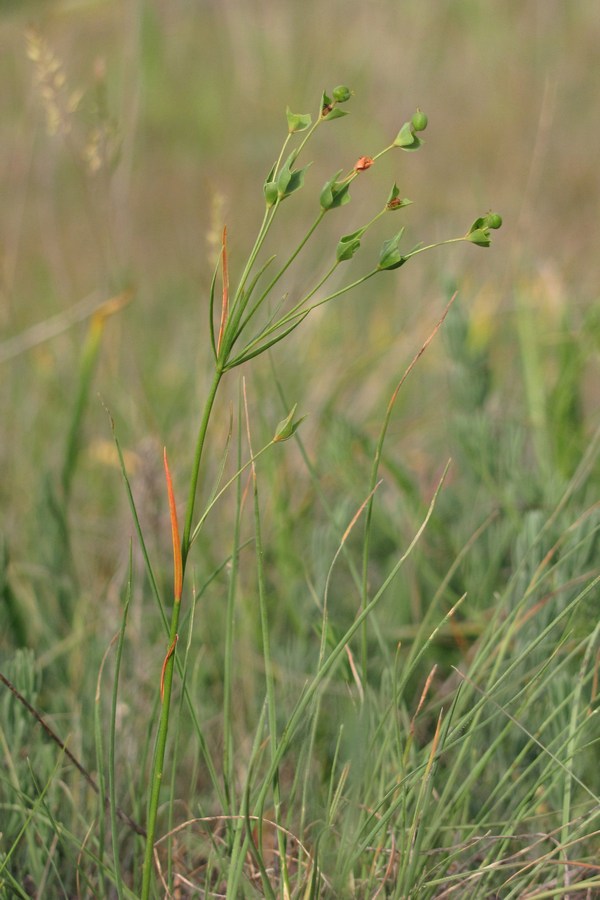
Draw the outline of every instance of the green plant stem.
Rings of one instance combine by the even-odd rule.
[[[370,550],[371,523],[373,511],[374,495],[384,443],[391,418],[393,408],[399,389],[397,387],[388,405],[377,443],[371,469],[369,487],[370,495],[366,509],[365,517],[362,566],[362,583],[361,587],[363,612],[367,607],[369,602],[368,597],[368,573]],[[368,650],[367,645],[367,619],[365,618],[361,630],[361,666],[363,685],[367,685]]]
[[[232,816],[235,814],[236,796],[234,767],[233,698],[234,647],[236,594],[240,547],[240,534],[242,505],[241,452],[242,444],[241,435],[242,414],[238,418],[238,447],[236,497],[236,514],[234,523],[233,544],[231,555],[231,568],[228,587],[225,633],[225,648],[223,674],[223,777],[226,800],[228,804],[227,813]],[[230,846],[233,846],[233,830],[229,822]],[[239,405],[241,409],[241,396]]]
[[[321,210],[319,214],[302,239],[279,271],[274,277],[264,291],[257,303],[260,305],[269,294],[305,246],[310,238],[321,222],[325,214],[326,210]]]
[[[240,301],[245,284],[248,278],[268,232],[281,201],[277,200],[275,204],[271,207],[266,208],[257,238],[249,255],[236,291],[236,302]]]
[[[256,468],[253,462],[252,469],[256,552],[259,605],[263,647],[267,703],[267,717],[272,761],[276,760],[277,748],[277,719],[275,693],[275,683],[271,653],[271,646],[266,591],[266,578],[264,568],[264,556]],[[289,896],[290,888],[284,841],[282,831],[277,827],[277,841],[280,858],[281,874],[284,887],[284,895]],[[281,796],[278,768],[275,764],[272,781],[273,799],[277,826],[281,825]],[[259,807],[258,852],[262,855],[263,808]],[[250,441],[249,427],[248,436]]]
[[[200,517],[190,537],[190,545],[196,540],[204,523],[211,511],[218,501],[229,488],[233,484],[238,481],[241,475],[250,465],[272,447],[275,442],[272,438],[267,444],[258,451],[252,458],[241,464],[235,473],[215,494]]]
[[[246,352],[260,345],[261,341],[278,330],[282,324],[293,319],[303,306],[322,286],[331,276],[340,263],[336,261],[305,297],[301,300],[279,320],[273,324],[267,323],[261,332],[247,344],[239,358],[246,357]],[[240,333],[246,326],[258,308],[257,304],[248,315],[240,329]],[[236,364],[236,360],[233,360],[232,364]],[[305,313],[299,313],[300,317]],[[270,321],[272,322],[273,316]]]
[[[212,383],[204,407],[198,434],[187,503],[185,521],[182,542],[182,561],[183,573],[185,576],[185,568],[191,540],[191,532],[200,467],[207,430],[216,395],[223,374],[223,370],[219,365],[215,371]],[[171,640],[175,637],[171,633]]]
[[[156,829],[156,822],[163,775],[165,754],[168,732],[171,695],[178,625],[181,607],[181,601],[176,601],[173,607],[167,654],[164,666],[162,685],[163,693],[159,728],[152,769],[151,782],[151,792],[149,804],[141,896],[142,900],[148,900],[150,891],[153,862],[154,840]]]
[[[430,244],[418,247],[406,254],[404,258],[406,260],[420,253],[442,246],[453,243],[461,243],[469,239],[464,236],[460,236],[462,237],[448,239]]]
[[[132,546],[130,541],[129,554],[128,579],[116,654],[109,735],[108,770],[110,822],[116,887],[118,898],[122,900],[124,893],[124,887],[119,856],[119,844],[117,826],[116,776],[116,768],[115,763],[116,751],[117,712],[119,688],[119,682],[127,621],[133,586],[133,565]]]
[[[142,900],[148,900],[151,883],[155,832],[167,741],[176,644],[178,635],[178,626],[181,608],[181,600],[179,596],[175,600],[171,617],[168,648],[163,668],[162,681],[162,699],[160,720],[151,776],[151,792],[148,810],[148,816],[141,896]],[[190,538],[201,460],[208,426],[216,395],[223,373],[222,368],[218,366],[215,371],[209,393],[204,406],[198,434],[190,484],[184,531],[181,550],[183,575],[190,544]]]

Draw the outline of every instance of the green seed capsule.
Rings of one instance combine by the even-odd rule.
[[[343,103],[349,100],[351,96],[351,92],[349,88],[344,85],[340,85],[333,89],[332,95],[334,100],[339,103]]]
[[[418,108],[416,112],[412,115],[411,124],[415,132],[425,131],[428,123],[428,119],[427,115]]]
[[[486,216],[487,226],[492,229],[499,229],[502,224],[502,218],[499,214],[495,213],[491,213]]]

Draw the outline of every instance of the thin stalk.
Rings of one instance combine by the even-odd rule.
[[[243,289],[253,267],[257,257],[263,244],[279,205],[279,199],[272,207],[266,208],[257,238],[249,255],[237,288],[235,296],[235,302],[237,303],[242,293]]]
[[[342,288],[329,295],[306,309],[300,310],[296,315],[304,316],[319,307],[335,299],[360,285],[379,272],[379,269],[374,269]],[[282,322],[289,318],[286,316]]]
[[[245,357],[246,352],[259,345],[262,340],[277,331],[281,326],[284,321],[292,320],[295,314],[299,312],[304,304],[316,293],[331,276],[340,263],[336,261],[306,296],[301,299],[293,308],[286,313],[284,317],[273,324],[268,323],[258,335],[248,343],[240,355]],[[252,317],[258,308],[259,304],[257,302],[249,312],[240,329],[240,333],[244,330]]]
[[[174,815],[175,811],[172,799],[176,796],[175,791],[177,771],[177,763],[181,738],[184,705],[186,697],[185,688],[180,694],[177,712],[177,719],[172,757],[171,776],[169,787],[169,797],[171,798],[167,829],[166,853],[167,861],[167,883],[172,889],[173,879],[173,851]],[[194,584],[192,588],[192,602],[190,611],[185,621],[181,623],[182,630],[187,629],[187,638],[182,665],[179,667],[182,686],[186,688],[188,679],[190,654],[194,627],[195,613],[199,598]],[[194,777],[190,774],[190,784],[194,784]]]
[[[252,448],[246,396],[244,391],[244,400],[249,448],[253,460],[251,469],[253,486],[253,496],[255,531],[255,540],[259,604],[263,649],[267,703],[267,714],[272,763],[275,759],[277,751],[277,722],[273,667],[271,654],[270,635],[267,605],[262,536],[257,477]],[[281,830],[277,827],[277,838],[282,880],[286,894],[290,894],[289,877],[287,867],[285,841]],[[279,770],[275,767],[272,781],[275,822],[279,827],[281,815],[281,797],[279,785]],[[258,851],[262,852],[262,831],[263,809],[259,807],[258,842]]]
[[[98,777],[99,826],[98,841],[98,882],[96,889],[100,898],[106,898],[106,887],[104,865],[106,796],[105,771],[105,760],[101,708],[101,690],[100,686],[105,662],[112,643],[106,650],[102,659],[97,679],[94,709],[94,732],[96,755],[96,762]]]
[[[319,214],[299,244],[279,271],[270,282],[257,302],[258,307],[270,293],[274,287],[297,257],[321,222],[327,210],[321,209]]]
[[[154,841],[160,793],[163,779],[165,755],[168,732],[176,645],[178,640],[178,625],[180,616],[183,585],[183,566],[174,492],[165,449],[164,460],[172,533],[174,582],[173,593],[174,600],[169,637],[169,644],[163,663],[161,678],[161,712],[156,746],[154,756],[151,777],[151,791],[148,812],[148,819],[141,894],[142,900],[148,900],[151,884],[153,865]],[[205,415],[206,423],[209,418]],[[215,389],[218,384],[216,380]]]
[[[565,758],[569,765],[563,785],[561,833],[560,834],[561,856],[564,860],[564,849],[568,844],[570,836],[570,822],[572,811],[573,775],[577,745],[576,737],[578,728],[578,719],[581,713],[582,692],[585,679],[585,674],[589,667],[592,653],[597,644],[597,639],[600,628],[600,622],[590,636],[580,668],[572,701],[571,715],[567,733],[567,738]]]
[[[163,690],[159,727],[151,780],[151,792],[148,811],[148,818],[146,842],[143,869],[141,900],[148,900],[150,893],[156,824],[164,767],[164,763],[168,731],[174,663],[175,649],[181,602],[175,602],[173,609],[169,639],[169,646],[165,660],[162,686]]]
[[[444,321],[456,297],[456,292],[448,302],[441,317],[428,337],[411,361],[398,383],[388,404],[378,439],[372,464],[369,487],[370,495],[365,518],[362,565],[362,605],[363,611],[368,604],[368,568],[370,553],[370,537],[374,498],[374,492],[378,477],[385,440],[391,419],[392,412],[399,392],[405,381],[437,333]],[[367,620],[362,626],[361,643],[361,660],[363,683],[367,685]]]
[[[377,480],[384,443],[391,417],[392,410],[399,390],[399,384],[393,394],[387,408],[385,417],[382,425],[373,460],[369,486],[371,493],[366,510],[364,532],[362,563],[362,583],[361,590],[363,611],[368,605],[368,568],[370,553],[370,537],[374,498],[374,491]],[[363,683],[367,684],[368,651],[367,646],[367,620],[365,619],[361,629],[361,667]]]
[[[262,750],[263,743],[262,738],[266,713],[266,703],[263,703],[255,732],[253,744],[247,766],[247,775],[241,803],[239,816],[234,818],[235,831],[233,844],[229,858],[229,865],[227,875],[227,881],[226,896],[227,900],[237,900],[239,893],[239,884],[243,867],[249,847],[252,843],[251,830],[248,826],[249,806],[249,797],[256,763]]]
[[[121,625],[118,638],[112,696],[108,756],[108,771],[110,823],[113,854],[113,861],[115,872],[116,889],[119,900],[124,897],[124,887],[119,858],[119,844],[117,826],[116,779],[115,767],[116,728],[119,682],[127,621],[133,586],[133,565],[132,546],[130,541],[129,554],[128,579]]]
[[[295,307],[296,312],[289,312],[273,325],[255,339],[236,357],[227,364],[229,369],[235,367],[258,355],[284,338],[313,310],[335,299],[360,285],[379,272],[379,269],[374,269],[370,272],[305,309],[299,308],[314,294],[315,288]],[[260,341],[296,318],[296,323],[291,325],[283,334],[275,337],[265,344],[260,344]],[[249,352],[252,345],[258,345],[253,352]]]
[[[241,454],[242,441],[241,415],[238,415],[238,445],[236,507],[232,548],[226,611],[224,668],[223,679],[223,775],[225,794],[227,802],[227,814],[234,816],[236,801],[234,765],[233,710],[233,687],[235,614],[236,592],[240,545],[240,530],[242,503]],[[238,405],[241,407],[241,396]],[[227,829],[230,830],[230,822]]]
[[[183,573],[184,573],[191,540],[190,537],[201,461],[207,430],[216,395],[223,373],[222,368],[218,367],[215,371],[210,389],[205,403],[198,434],[187,503],[181,550]],[[172,641],[174,636],[171,632],[170,637]]]
[[[114,422],[110,416],[111,425],[120,463],[121,471],[130,507],[152,592],[160,612],[162,623],[166,634],[169,634],[170,626],[158,585],[152,566],[136,507],[120,443],[116,433]],[[220,802],[224,806],[224,799],[213,761],[201,729],[195,704],[192,701],[187,685],[183,685],[189,713],[200,745],[202,754],[209,773],[211,782],[218,796]],[[177,656],[176,663],[180,676],[183,671],[181,662]],[[142,772],[145,766],[140,766]],[[155,716],[153,712],[151,719]]]
[[[267,444],[245,463],[240,465],[238,469],[232,477],[222,486],[209,503],[195,526],[190,538],[190,545],[196,540],[203,525],[212,509],[221,497],[249,466],[269,449],[272,447],[275,442],[272,438]]]
[[[467,239],[463,236],[461,237],[448,239],[419,247],[404,255],[406,260],[420,253],[434,249],[438,247],[453,243],[462,243]]]
[[[336,259],[333,264],[309,292],[306,296],[301,299],[283,318],[273,325],[269,325],[254,339],[247,345],[242,355],[249,349],[255,346],[264,338],[278,329],[284,321],[291,320],[294,316],[317,292],[331,276],[340,264],[340,260]],[[302,249],[316,228],[321,222],[326,210],[323,210],[301,243],[285,265],[275,277],[259,299],[255,303],[239,329],[238,334],[242,333],[266,297],[280,278]],[[382,216],[387,212],[386,207],[372,218],[362,230],[363,234]]]

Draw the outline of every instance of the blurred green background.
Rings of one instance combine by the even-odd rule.
[[[0,500],[13,580],[34,612],[48,572],[28,547],[42,543],[47,521],[38,509],[44,477],[60,468],[88,321],[63,327],[71,314],[131,288],[134,300],[106,323],[101,357],[87,417],[71,518],[90,604],[111,582],[131,531],[104,404],[112,412],[127,453],[147,524],[164,550],[168,534],[160,460],[162,444],[168,444],[177,481],[184,485],[208,368],[207,293],[223,223],[228,226],[232,275],[238,274],[263,212],[262,184],[285,135],[285,109],[316,112],[322,90],[346,82],[355,92],[347,117],[318,132],[305,189],[281,213],[280,247],[291,247],[311,221],[324,179],[388,144],[418,104],[430,116],[425,145],[418,154],[391,154],[353,186],[353,203],[325,222],[323,234],[285,286],[293,295],[332,254],[337,239],[379,208],[394,180],[415,203],[404,211],[409,243],[462,235],[475,217],[493,208],[505,218],[490,250],[461,245],[430,253],[314,316],[272,357],[286,394],[309,417],[302,429],[310,452],[322,463],[332,495],[345,495],[352,510],[363,497],[370,464],[365,445],[374,440],[393,386],[439,317],[450,293],[458,288],[460,306],[446,339],[438,338],[401,394],[388,441],[389,465],[408,496],[427,498],[449,455],[455,456],[451,482],[470,478],[497,500],[514,460],[488,435],[486,452],[504,454],[494,473],[473,466],[483,454],[472,418],[464,428],[472,449],[461,457],[456,392],[474,409],[483,402],[500,435],[516,422],[535,431],[529,465],[540,468],[549,442],[574,441],[565,451],[564,474],[571,472],[597,419],[598,141],[600,15],[594,4],[545,0],[490,0],[273,2],[92,0],[1,0],[0,13],[1,246],[0,351]],[[266,437],[283,411],[266,357],[252,367],[251,403]],[[298,454],[292,447],[275,494],[301,517],[306,499]],[[553,399],[563,383],[569,415],[552,434]],[[212,437],[220,454],[229,421],[224,414]],[[528,384],[522,361],[531,358],[536,369]],[[48,134],[49,111],[57,133]]]

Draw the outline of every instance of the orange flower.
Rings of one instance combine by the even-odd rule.
[[[363,171],[371,167],[374,163],[374,159],[368,156],[362,156],[357,162],[354,167],[354,170],[358,172]]]

